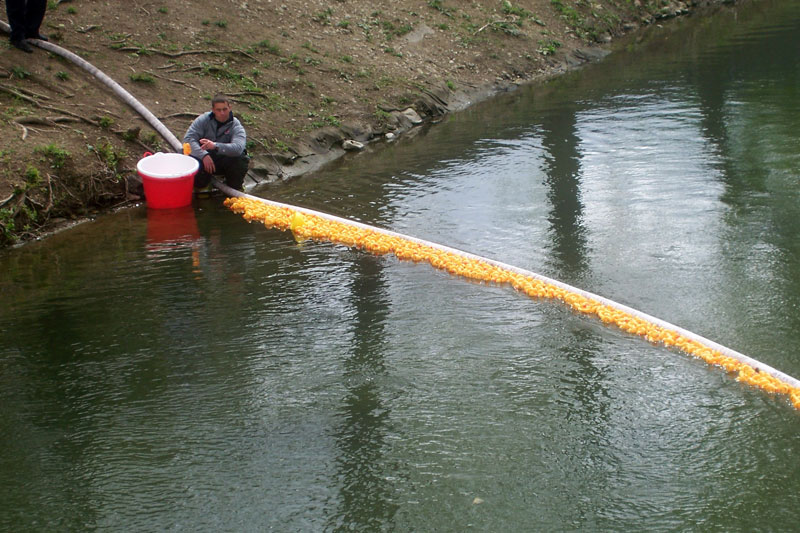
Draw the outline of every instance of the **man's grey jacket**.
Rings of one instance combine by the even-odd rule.
[[[204,138],[215,142],[217,149],[216,154],[221,155],[235,157],[239,156],[244,152],[246,144],[246,132],[239,120],[231,112],[229,120],[220,124],[214,117],[213,112],[207,112],[197,117],[192,123],[185,134],[183,142],[190,144],[192,156],[200,160],[209,152],[200,148],[199,140]]]

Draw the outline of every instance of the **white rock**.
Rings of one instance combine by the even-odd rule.
[[[364,144],[360,142],[351,139],[347,139],[342,142],[342,149],[349,151],[359,151],[364,149]]]
[[[409,108],[401,112],[403,115],[409,119],[412,124],[417,125],[423,122],[422,118],[418,114],[413,108]]]

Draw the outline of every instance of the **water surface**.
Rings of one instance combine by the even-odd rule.
[[[430,268],[323,244],[298,244],[288,235],[246,223],[211,199],[166,215],[143,207],[121,212],[0,256],[0,530],[406,531],[699,530],[717,531],[790,530],[800,515],[800,416],[785,400],[742,385],[718,369],[580,316],[553,302],[531,300],[509,289],[466,282]],[[800,268],[798,174],[800,2],[768,2],[730,8],[712,20],[691,19],[654,29],[598,66],[473,107],[411,138],[344,160],[312,176],[259,190],[259,194],[375,224],[494,258],[565,281],[673,322],[799,377]]]

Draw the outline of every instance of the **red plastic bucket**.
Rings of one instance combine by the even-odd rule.
[[[194,177],[199,168],[199,163],[196,159],[182,154],[170,153],[159,153],[153,154],[145,153],[143,158],[137,163],[137,171],[142,179],[147,207],[157,209],[165,209],[182,207],[191,205]]]

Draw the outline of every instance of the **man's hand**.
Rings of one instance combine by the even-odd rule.
[[[211,155],[205,155],[202,160],[204,169],[208,174],[214,174],[215,170],[215,165],[213,159],[209,156]]]
[[[216,143],[208,139],[203,138],[199,140],[199,144],[202,149],[207,151],[211,151],[216,149],[217,148]]]

